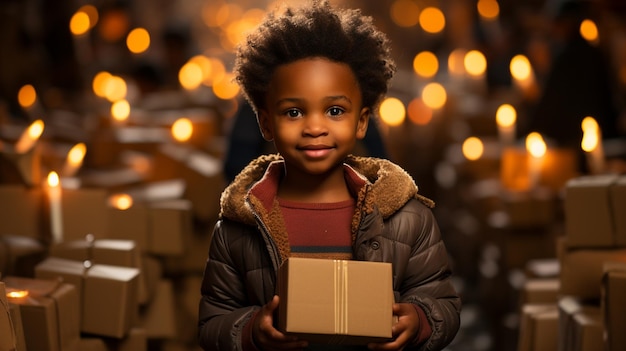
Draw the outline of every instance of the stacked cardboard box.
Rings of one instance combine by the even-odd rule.
[[[621,297],[626,296],[625,272],[626,262],[626,228],[624,217],[626,210],[626,175],[598,175],[577,177],[567,182],[565,189],[564,205],[565,235],[557,240],[556,249],[559,264],[558,283],[551,285],[552,298],[556,297],[556,301],[548,302],[552,309],[556,308],[558,312],[555,320],[558,324],[558,338],[552,348],[562,351],[626,350],[626,341],[623,336],[623,331],[626,327],[626,321],[622,316],[626,314],[626,305]],[[520,327],[520,349],[536,336]],[[522,303],[522,314],[531,313],[527,305],[537,302],[527,297]],[[538,294],[540,284],[533,288],[535,298],[546,295]],[[546,304],[545,298],[541,303]]]

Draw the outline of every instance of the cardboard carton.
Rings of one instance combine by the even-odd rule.
[[[606,262],[603,267],[604,273],[602,284],[602,293],[601,304],[602,316],[605,327],[606,341],[606,351],[611,351],[626,350],[626,333],[623,331],[626,330],[626,302],[623,297],[626,296],[626,263],[610,262]]]
[[[530,278],[524,284],[521,293],[521,304],[554,304],[557,302],[560,282],[558,278]]]
[[[610,196],[611,194],[611,206],[615,215],[613,216],[615,233],[616,240],[618,245],[626,245],[626,214],[626,190],[626,175],[621,175],[612,186]]]
[[[618,175],[606,174],[607,175],[586,176],[575,178],[567,182],[565,190],[564,210],[565,218],[565,227],[569,248],[604,247],[626,247],[626,232],[621,233],[616,232],[614,218],[623,216],[623,212],[617,212],[611,201],[613,188],[618,179]]]
[[[103,189],[93,188],[87,188],[71,189],[63,188],[62,195],[62,209],[63,237],[65,241],[80,240],[84,238],[87,234],[91,234],[96,238],[105,238],[107,233],[107,222],[108,218],[107,203],[107,191]]]
[[[522,305],[518,344],[518,351],[553,351],[557,349],[558,341],[558,310],[556,304],[527,304]]]
[[[279,305],[278,328],[284,332],[297,335],[314,343],[333,344],[364,344],[370,342],[381,342],[390,339],[393,320],[392,306],[394,297],[392,289],[392,271],[390,263],[300,258],[291,257],[281,265],[278,278],[279,295],[281,300]]]
[[[626,262],[626,248],[602,249],[604,248],[586,249],[568,249],[564,246],[560,249],[560,294],[577,296],[583,299],[599,299],[601,294],[601,285],[603,273],[603,264],[609,261]],[[561,245],[567,241],[563,240]]]
[[[4,278],[7,288],[16,291],[28,291],[28,296],[16,298],[9,298],[10,302],[19,305],[22,319],[27,350],[55,351],[68,350],[76,346],[80,337],[80,323],[78,294],[76,289],[72,284],[61,283],[57,280],[36,279],[10,276]]]
[[[39,278],[56,278],[75,285],[80,293],[77,299],[80,303],[81,326],[80,330],[85,333],[118,338],[124,337],[136,322],[138,314],[138,282],[139,270],[135,268],[98,264],[92,266],[86,265],[81,261],[50,257],[36,266],[35,275]]]
[[[10,312],[9,305],[6,298],[6,291],[4,283],[0,281],[0,351],[11,351],[16,349],[17,341],[17,337],[15,332],[15,328],[12,320]]]
[[[558,300],[559,316],[559,350],[562,351],[570,350],[575,351],[604,351],[603,330],[603,324],[601,318],[601,308],[596,304],[587,303],[573,296],[563,296]]]
[[[41,190],[38,188],[27,188],[21,185],[13,185],[5,184],[0,186],[0,233],[5,234],[20,235],[32,238],[41,238],[43,229],[40,220],[43,197]]]
[[[0,234],[0,273],[6,276],[10,275],[32,277],[34,274],[34,267],[45,258],[47,253],[46,248],[43,241],[31,237],[18,235]]]

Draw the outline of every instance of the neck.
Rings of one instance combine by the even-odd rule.
[[[314,203],[323,203],[338,202],[348,200],[351,196],[345,181],[343,167],[342,165],[332,171],[324,174],[306,174],[286,167],[285,172],[278,189],[278,197],[292,201]]]

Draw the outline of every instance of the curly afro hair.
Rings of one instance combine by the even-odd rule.
[[[276,67],[306,58],[321,57],[350,66],[357,79],[362,95],[363,105],[373,111],[387,92],[390,80],[397,69],[390,55],[389,42],[386,36],[374,26],[371,17],[362,15],[359,9],[333,9],[327,0],[315,0],[308,6],[296,9],[288,8],[281,14],[270,13],[263,23],[247,37],[246,43],[238,48],[234,69],[237,81],[243,91],[244,96],[250,103],[256,112],[264,107],[268,86]]]

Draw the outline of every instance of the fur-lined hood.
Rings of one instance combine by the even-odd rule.
[[[371,208],[374,203],[383,217],[387,218],[403,206],[409,199],[416,198],[431,208],[435,206],[433,201],[418,194],[418,188],[411,176],[399,166],[387,160],[369,157],[348,156],[345,161],[346,165],[352,168],[370,184],[368,191],[359,191],[359,197],[364,196],[363,200],[366,208]],[[277,154],[261,156],[247,165],[244,169],[223,192],[220,201],[221,208],[220,213],[220,218],[227,218],[248,224],[254,225],[255,221],[254,214],[246,202],[248,191],[255,183],[262,179],[270,164],[274,162],[282,162],[282,157]]]

